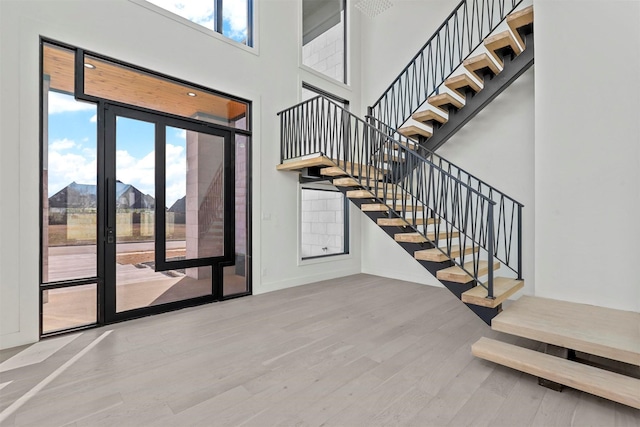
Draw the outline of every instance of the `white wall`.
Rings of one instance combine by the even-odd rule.
[[[360,37],[362,41],[361,57],[362,73],[362,102],[363,108],[372,105],[397,76],[445,19],[452,11],[460,0],[392,0],[392,6],[373,18],[369,18],[357,10],[354,13],[362,16]]]
[[[438,150],[438,154],[523,204],[523,277],[525,281],[524,293],[533,295],[535,287],[535,217],[534,162],[534,128],[535,124],[534,109],[534,66],[527,71],[458,132]],[[504,266],[496,272],[497,276],[512,277]]]
[[[257,48],[249,51],[202,32],[127,0],[94,1],[19,1],[1,0],[0,5],[0,85],[2,96],[0,102],[0,279],[0,348],[36,341],[38,337],[38,266],[39,112],[39,35],[50,38],[248,99],[253,101],[253,287],[257,293],[360,272],[360,225],[358,216],[353,215],[351,255],[318,263],[298,265],[298,187],[296,174],[276,172],[275,167],[279,160],[279,127],[276,112],[298,102],[302,80],[347,99],[355,109],[359,108],[359,79],[350,87],[329,80],[300,67],[300,34],[301,2],[294,0],[256,0],[257,33],[255,37]],[[351,33],[359,33],[359,15],[351,13]],[[349,69],[357,76],[360,71],[358,55],[350,60]],[[356,53],[359,48],[359,39],[353,39],[351,49]]]
[[[536,125],[535,130],[536,196],[536,293],[540,296],[629,310],[640,311],[640,279],[638,275],[640,228],[640,69],[640,1],[596,1],[564,2],[535,0],[536,60]]]
[[[534,294],[534,168],[533,160],[534,146],[534,72],[530,70],[522,76],[442,147],[437,153],[526,205],[523,214],[523,267],[526,293]],[[363,19],[361,67],[363,71],[362,102],[363,107],[374,102],[459,2],[455,1],[422,1],[402,0],[394,3],[392,7],[372,19]],[[371,221],[363,219],[362,228],[363,241],[362,254],[362,266],[363,272],[439,286],[439,282],[414,260]]]

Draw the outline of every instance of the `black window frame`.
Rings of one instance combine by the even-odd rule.
[[[302,195],[304,190],[324,191],[326,192],[341,193],[343,200],[343,210],[344,214],[343,223],[343,252],[305,257],[300,253],[300,260],[305,261],[317,259],[348,255],[350,254],[350,235],[349,231],[350,227],[349,200],[344,193],[337,189],[325,188],[321,188],[302,183],[300,185],[300,240],[299,244],[301,253],[303,232],[302,229]]]

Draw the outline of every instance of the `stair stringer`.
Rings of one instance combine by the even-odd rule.
[[[466,102],[463,108],[449,110],[449,118],[447,122],[437,127],[430,138],[418,137],[420,145],[418,153],[427,157],[429,152],[434,152],[445,143],[515,81],[534,64],[535,51],[533,33],[529,33],[525,37],[526,48],[520,55],[508,54],[502,58],[504,62],[504,69],[498,74],[494,76],[486,75],[483,89],[477,93],[466,93]]]
[[[424,235],[421,231],[408,226],[404,227],[390,226],[380,226],[376,223],[378,218],[386,218],[403,217],[389,206],[388,213],[378,212],[362,212],[389,236],[392,240],[406,251],[413,258],[414,253],[419,250],[435,248],[434,244],[430,242],[420,243],[395,242],[394,238],[395,234],[405,232],[409,230],[418,232]],[[476,282],[472,281],[465,284],[458,283],[445,280],[437,279],[436,275],[438,271],[457,265],[459,265],[451,260],[440,262],[433,262],[413,259],[416,261],[432,275],[447,289],[460,300],[462,299],[462,294],[476,286]],[[464,303],[464,304],[488,325],[491,326],[491,320],[503,310],[501,304],[494,308],[490,308]],[[370,199],[350,199],[353,204],[360,209],[363,204],[374,203],[383,203],[382,199],[372,198]],[[341,187],[337,187],[345,196],[349,188]]]

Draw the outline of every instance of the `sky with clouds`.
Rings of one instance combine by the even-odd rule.
[[[96,184],[97,168],[97,141],[96,108],[94,104],[75,101],[72,96],[49,91],[49,146],[47,163],[49,184],[48,195],[53,195],[74,181],[79,184]],[[133,185],[145,194],[149,194],[155,197],[155,171],[154,124],[147,123],[122,117],[117,121],[116,132],[117,145],[116,150],[117,178],[124,183]],[[167,181],[166,190],[167,208],[186,194],[186,131],[170,127],[167,131],[166,157],[167,161]]]
[[[147,0],[149,2],[207,28],[214,30],[214,10],[215,0]],[[222,33],[226,36],[241,43],[245,43],[247,36],[247,23],[248,21],[247,0],[223,0],[223,29]]]

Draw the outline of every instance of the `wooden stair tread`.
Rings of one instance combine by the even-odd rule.
[[[598,396],[636,408],[640,410],[640,380],[630,377],[532,350],[483,337],[472,345],[472,355],[532,375],[540,377]]]
[[[456,245],[451,246],[451,256],[446,255],[447,249],[446,247],[439,249],[440,248],[435,248],[417,251],[414,252],[414,258],[418,260],[428,261],[435,262],[443,262],[448,261],[453,258],[458,258],[461,254],[460,246]],[[471,248],[473,247],[467,247],[464,251],[466,255],[470,254],[474,252],[479,252],[479,247]]]
[[[426,237],[421,234],[416,232],[410,233],[396,233],[394,236],[395,241],[399,242],[412,243],[424,243],[436,240],[436,234],[433,230],[429,232],[427,232]],[[458,237],[460,232],[449,232],[449,234],[443,231],[437,235],[438,240],[445,239],[448,237]]]
[[[474,92],[478,92],[482,89],[478,83],[466,73],[465,73],[449,78],[443,83],[446,87],[460,95],[463,99],[466,96],[458,90],[468,87],[471,88]]]
[[[504,31],[489,37],[485,39],[484,44],[488,51],[493,56],[496,61],[502,61],[496,52],[496,51],[502,49],[506,47],[510,47],[516,55],[522,54],[522,49],[512,34],[508,29]]]
[[[403,206],[402,203],[396,203],[388,202],[387,206],[394,209],[395,211],[400,212],[406,211],[407,212],[411,212],[413,211],[420,212],[424,211],[424,206],[422,205],[416,205],[406,204],[403,210]]]
[[[448,119],[441,114],[438,114],[436,111],[428,109],[429,110],[420,111],[413,114],[412,117],[415,120],[426,124],[430,124],[433,122],[437,122],[441,124],[447,123]],[[447,114],[444,111],[442,112]]]
[[[405,156],[399,153],[389,154],[390,153],[385,153],[383,157],[383,161],[386,162],[391,162],[389,161],[398,162],[404,162],[405,160]]]
[[[494,277],[493,286],[493,291],[494,299],[487,299],[488,291],[482,286],[477,286],[463,293],[462,294],[462,301],[466,303],[472,304],[485,307],[493,308],[497,307],[509,297],[524,287],[524,280],[513,279],[504,277]],[[488,286],[486,282],[484,286]]]
[[[354,176],[365,177],[370,177],[368,179],[381,180],[385,177],[381,172],[376,170],[373,166],[368,166],[369,169],[367,173],[366,166],[361,169],[359,165],[355,165],[353,171]],[[327,176],[332,176],[345,177],[349,175],[342,167],[336,166],[329,167],[320,169],[320,175]],[[348,168],[349,172],[351,172],[351,168],[349,165]]]
[[[360,209],[364,212],[387,212],[390,208],[390,207],[384,204],[378,203],[369,203],[367,204],[361,204]]]
[[[333,179],[332,184],[337,187],[357,187],[361,186],[361,183],[357,180],[353,178],[349,177],[342,177],[344,178],[339,178]]]
[[[640,366],[640,313],[624,311],[589,305],[529,296],[522,296],[505,311],[492,320],[492,328],[495,330],[591,354]]]
[[[467,273],[459,266],[454,266],[440,270],[436,273],[436,277],[440,280],[444,280],[459,283],[467,283],[473,280],[473,277]],[[485,276],[488,272],[488,268],[489,266],[488,261],[479,261],[478,272],[478,277]],[[464,268],[472,273],[474,268],[472,260],[464,264]],[[500,263],[496,261],[493,265],[494,271],[500,268]]]
[[[513,13],[508,16],[506,21],[514,36],[523,48],[525,48],[525,45],[517,29],[533,23],[534,16],[533,11],[533,5]]]
[[[411,225],[410,222],[403,218],[377,218],[377,225],[382,226],[407,226]],[[416,225],[425,225],[425,219],[421,217],[416,218]],[[432,218],[426,218],[426,225],[436,224],[436,219]]]
[[[428,138],[432,136],[431,132],[425,129],[414,125],[410,125],[405,127],[399,128],[397,132],[409,138],[413,136],[418,135]]]
[[[440,107],[446,105],[451,105],[458,109],[462,108],[465,104],[463,103],[447,92],[432,96],[427,99],[427,102],[431,105],[435,107]]]
[[[345,193],[348,198],[379,198],[380,199],[385,198],[385,194],[384,190],[377,190],[377,196],[372,192],[368,190],[350,190]],[[402,200],[404,198],[408,199],[412,197],[411,195],[398,191],[394,196],[392,192],[386,191],[386,199]]]
[[[504,65],[502,61],[498,61],[499,66],[485,53],[466,59],[463,63],[463,65],[468,71],[473,72],[482,82],[484,77],[476,72],[488,67],[495,75],[499,74]]]
[[[334,162],[329,158],[321,154],[309,156],[304,156],[300,158],[297,158],[284,161],[283,163],[276,166],[277,171],[299,171],[305,168],[311,167],[328,166],[335,166],[335,162]]]

